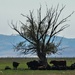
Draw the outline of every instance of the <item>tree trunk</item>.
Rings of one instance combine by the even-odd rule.
[[[38,40],[37,49],[37,55],[39,58],[40,64],[42,64],[43,68],[46,68],[48,64],[47,62],[46,53],[47,52],[45,52],[41,49],[40,51],[40,45]]]
[[[47,68],[48,65],[46,55],[45,53],[40,53],[42,52],[38,53],[39,60],[41,63],[43,67],[43,68]]]

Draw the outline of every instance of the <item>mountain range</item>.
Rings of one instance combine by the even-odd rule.
[[[20,55],[20,53],[19,53],[15,51],[14,52],[13,45],[14,45],[20,42],[20,41],[24,41],[24,39],[18,35],[4,35],[0,34],[0,57],[31,57],[31,54],[24,56],[25,55]],[[58,53],[54,54],[52,54],[48,57],[75,57],[75,39],[73,38],[67,38],[63,37],[61,45],[61,47],[65,48],[62,50],[58,51]],[[59,42],[62,37],[57,36],[56,40],[55,41],[55,42]],[[36,57],[36,55],[32,55],[32,57]]]

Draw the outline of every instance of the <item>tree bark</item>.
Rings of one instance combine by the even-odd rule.
[[[43,67],[43,68],[47,68],[48,64],[47,62],[46,53],[43,53],[39,52],[38,54],[39,60],[41,63]]]

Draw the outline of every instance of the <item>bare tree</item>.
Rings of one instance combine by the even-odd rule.
[[[57,34],[62,31],[69,26],[66,24],[65,23],[68,19],[74,12],[71,13],[71,14],[64,18],[60,20],[59,21],[62,12],[65,7],[64,5],[59,11],[58,7],[59,9],[59,5],[58,4],[56,8],[51,7],[49,10],[47,7],[46,14],[43,19],[42,17],[41,6],[37,11],[37,19],[35,19],[33,11],[30,11],[30,15],[27,15],[21,14],[22,16],[27,18],[25,25],[22,21],[19,22],[23,25],[20,27],[20,31],[17,27],[18,26],[12,23],[14,22],[11,22],[12,26],[12,27],[15,31],[19,33],[19,35],[25,39],[26,41],[21,42],[15,46],[16,50],[21,52],[22,53],[27,54],[31,52],[32,53],[36,53],[40,61],[42,61],[43,66],[47,67],[48,64],[47,61],[46,55],[49,54],[53,53],[53,54],[57,52],[58,50],[58,46],[60,45],[60,41],[58,44],[54,44],[56,43],[54,42],[56,34]],[[27,41],[28,41],[28,44],[24,43]]]

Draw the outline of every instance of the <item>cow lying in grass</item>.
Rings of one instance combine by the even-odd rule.
[[[70,68],[73,69],[75,69],[75,63],[71,64]]]
[[[11,69],[8,65],[7,67],[6,65],[5,70],[11,70]]]

